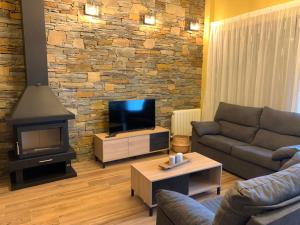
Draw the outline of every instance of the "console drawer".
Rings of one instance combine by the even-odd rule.
[[[124,138],[122,139],[118,139],[114,140],[104,141],[103,146],[103,161],[106,162],[115,160],[120,159],[127,158],[129,154],[128,142],[128,138]]]
[[[130,137],[129,140],[129,155],[130,157],[145,154],[150,152],[150,142],[149,144],[150,136],[148,135],[142,135],[140,136]]]

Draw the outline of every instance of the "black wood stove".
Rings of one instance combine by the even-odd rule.
[[[48,76],[44,8],[44,4],[43,0],[22,0],[23,35],[25,50],[25,58],[26,68],[27,86],[23,94],[10,117],[7,120],[8,124],[13,126],[15,141],[15,148],[9,152],[9,167],[11,178],[12,190],[65,178],[77,176],[71,165],[71,160],[76,157],[74,150],[69,146],[68,120],[76,118],[74,114],[70,112],[65,108],[54,94],[48,84]]]

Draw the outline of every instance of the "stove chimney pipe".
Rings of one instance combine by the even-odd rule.
[[[22,9],[23,29],[23,33],[25,56],[25,60],[27,83],[28,86],[48,86],[48,74],[47,57],[46,36],[45,27],[44,4],[44,0],[22,0]]]

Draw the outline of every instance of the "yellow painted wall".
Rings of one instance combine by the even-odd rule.
[[[209,40],[208,42],[209,37],[209,33],[210,23],[216,21],[225,19],[236,16],[253,11],[271,6],[282,3],[294,1],[295,0],[206,0],[205,15],[205,24],[204,35],[203,42],[204,40],[203,57],[202,85],[201,91],[202,93],[202,101],[205,93],[205,87],[207,67],[208,50]]]
[[[289,2],[294,1],[292,0],[253,0],[254,3],[253,4],[252,10],[260,9],[263,8],[271,6],[278,4]]]
[[[213,17],[211,17],[211,21],[216,21],[221,20],[245,13],[250,11],[253,0],[210,0],[214,2]]]
[[[212,21],[216,21],[221,20],[239,15],[245,13],[260,9],[278,4],[288,2],[293,0],[209,0],[206,2],[213,2],[214,7],[213,12],[213,17],[211,17]]]

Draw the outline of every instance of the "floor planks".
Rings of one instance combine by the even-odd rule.
[[[166,157],[162,154],[159,154],[131,160],[127,160],[111,164],[106,169],[102,169],[99,164],[94,161],[86,161],[74,163],[74,167],[78,174],[78,177],[42,185],[12,192],[9,189],[9,182],[8,178],[4,178],[0,179],[0,225],[97,225],[155,225],[155,215],[149,218],[147,209],[140,199],[130,197],[130,163],[143,160],[147,160],[160,157]],[[222,174],[222,195],[240,178],[238,178],[226,172]],[[207,193],[204,195],[196,197],[199,200],[215,195],[215,193]]]

